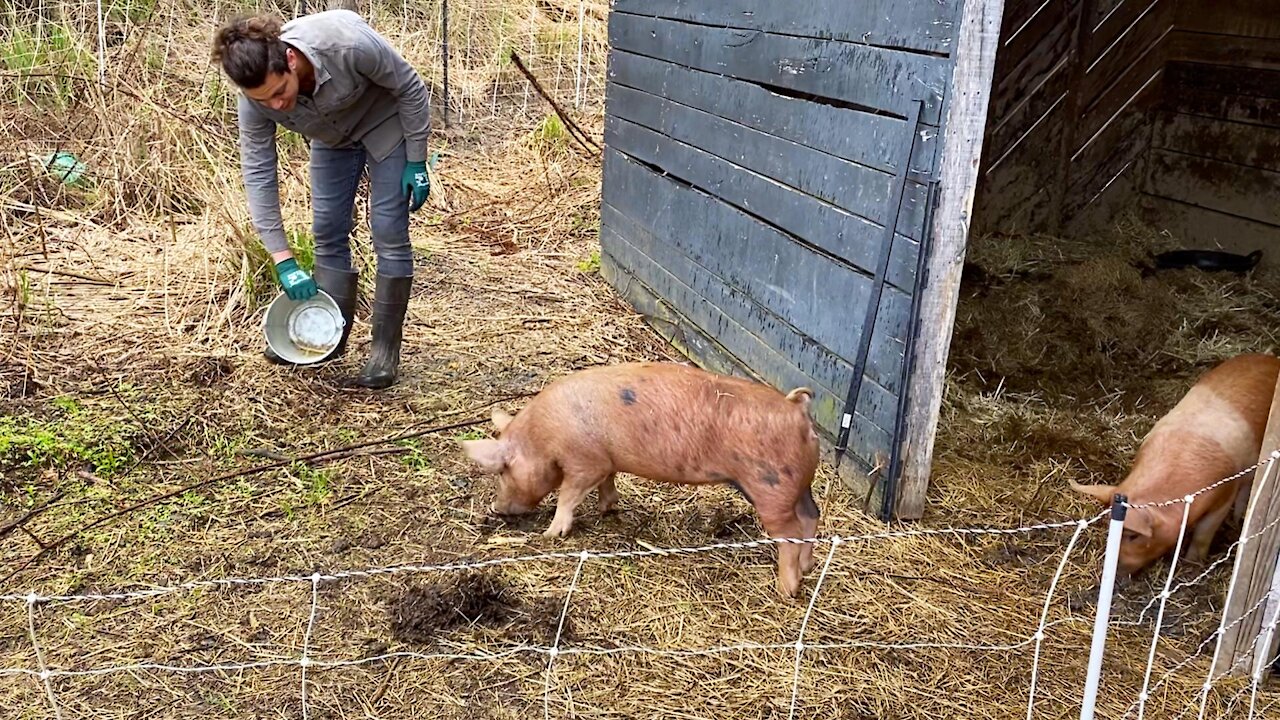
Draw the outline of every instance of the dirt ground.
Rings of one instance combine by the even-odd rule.
[[[486,433],[490,408],[515,409],[546,382],[575,369],[626,360],[679,358],[612,291],[598,274],[599,159],[538,118],[437,136],[442,155],[430,205],[412,218],[417,278],[406,329],[401,382],[381,393],[348,386],[368,352],[371,258],[363,221],[355,239],[364,292],[347,356],[321,368],[284,369],[262,359],[261,311],[274,292],[234,200],[201,213],[131,216],[30,176],[5,202],[5,349],[0,358],[0,595],[131,595],[40,603],[0,602],[0,670],[49,667],[78,675],[0,674],[0,704],[18,718],[49,717],[51,695],[65,717],[300,717],[304,697],[310,718],[396,718],[426,712],[441,718],[596,717],[810,718],[1024,717],[1034,681],[1036,718],[1076,718],[1093,618],[1093,591],[1104,534],[1094,522],[1062,562],[1079,520],[1099,509],[1070,493],[1066,482],[1118,482],[1143,433],[1214,360],[1245,350],[1275,351],[1280,308],[1270,278],[1144,271],[1144,253],[1167,240],[1130,222],[1085,243],[1043,237],[975,238],[965,275],[927,515],[920,523],[886,529],[823,467],[815,486],[824,534],[854,538],[816,551],[823,585],[810,610],[817,569],[799,599],[782,602],[773,592],[774,556],[749,505],[727,488],[680,488],[620,477],[620,511],[601,518],[589,498],[567,539],[542,538],[552,507],[513,522],[488,515],[493,483],[465,462],[456,441]],[[1229,571],[1230,533],[1216,543],[1213,568],[1179,568],[1155,655],[1147,717],[1194,716]],[[1099,717],[1118,718],[1138,699],[1167,563],[1121,591],[1115,605]],[[1252,697],[1237,677],[1214,686],[1205,718],[1244,717]],[[306,228],[308,210],[301,177],[284,189],[289,227]],[[1276,715],[1280,693],[1267,685],[1255,700],[1264,717]],[[1012,529],[1042,524],[1059,527],[1013,533],[952,533],[947,528]],[[652,549],[742,545],[669,556]],[[582,123],[599,140],[601,118],[583,112]],[[635,554],[578,560],[580,551]]]

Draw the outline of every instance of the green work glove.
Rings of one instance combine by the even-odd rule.
[[[289,258],[276,264],[276,271],[281,287],[291,300],[298,301],[309,299],[317,294],[317,286],[314,280],[307,272],[300,268],[294,258]]]
[[[402,176],[402,187],[410,197],[410,210],[415,211],[423,205],[429,193],[429,180],[425,162],[419,161],[417,162],[408,162]]]

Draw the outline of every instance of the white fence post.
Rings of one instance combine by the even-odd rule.
[[[1120,546],[1127,509],[1125,496],[1117,493],[1113,498],[1106,550],[1104,555],[1103,572],[1098,594],[1097,609],[1093,631],[1089,663],[1081,710],[1081,720],[1093,720],[1100,677]]]

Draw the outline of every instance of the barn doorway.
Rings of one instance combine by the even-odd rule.
[[[1248,352],[1280,352],[1280,105],[1280,19],[1271,3],[1248,0],[1007,0],[1003,15],[971,226],[948,359],[948,385],[938,432],[930,505],[982,509],[1009,502],[1038,518],[1064,517],[1087,506],[1067,488],[1067,482],[1120,483],[1144,434],[1184,395],[1200,374],[1227,357]],[[1160,254],[1178,250],[1227,251],[1235,258],[1209,258],[1227,266],[1254,253],[1242,271],[1161,267]],[[1216,539],[1217,553],[1235,537],[1234,528]]]

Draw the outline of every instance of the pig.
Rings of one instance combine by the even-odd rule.
[[[578,371],[550,383],[514,417],[497,408],[491,416],[498,438],[462,440],[462,449],[482,472],[499,476],[492,512],[503,516],[530,513],[552,490],[559,489],[555,514],[544,536],[564,536],[570,532],[576,507],[596,488],[600,514],[608,512],[619,499],[614,476],[620,472],[656,482],[731,486],[754,506],[766,531],[774,538],[814,538],[818,530],[819,512],[810,489],[819,459],[818,440],[808,413],[813,391],[801,386],[785,394],[765,384],[710,372],[681,363],[639,362],[596,367]],[[814,563],[812,543],[778,543],[777,592],[792,598]]]
[[[1184,397],[1144,437],[1127,476],[1119,486],[1070,484],[1073,489],[1109,506],[1115,493],[1125,493],[1129,504],[1138,505],[1179,499],[1208,487],[1257,463],[1280,368],[1280,360],[1268,354],[1245,354],[1228,359],[1203,374]],[[1118,564],[1124,580],[1134,575],[1176,548],[1185,505],[1179,501],[1159,508],[1130,508],[1126,514]],[[1186,560],[1195,564],[1204,563],[1212,540],[1229,513],[1239,519],[1246,507],[1252,478],[1247,474],[1196,497],[1188,516],[1188,531],[1192,533]]]

